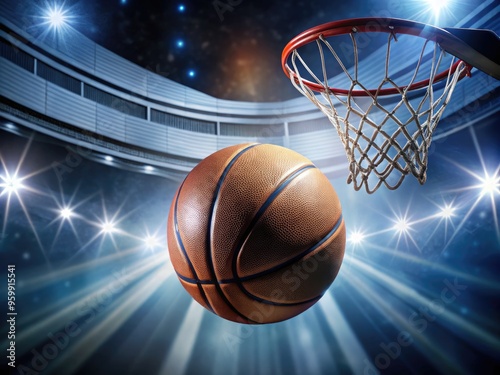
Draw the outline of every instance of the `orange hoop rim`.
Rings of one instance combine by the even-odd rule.
[[[444,41],[449,45],[462,45],[462,41],[444,29],[415,21],[393,18],[365,17],[367,18],[356,18],[330,22],[307,29],[292,39],[284,48],[281,59],[282,68],[287,77],[299,83],[298,75],[288,66],[288,61],[292,53],[299,48],[317,40],[322,36],[326,38],[332,36],[363,32],[380,32],[411,35],[423,38],[439,44]],[[328,87],[329,92],[340,95],[363,96],[381,96],[398,94],[405,90],[409,91],[428,87],[431,79],[426,79],[414,83],[408,86],[402,86],[382,89],[358,90],[353,90]],[[461,64],[465,63],[465,68],[458,78],[459,81],[466,76],[471,76],[471,65],[458,59],[450,68],[435,75],[433,85],[447,78],[450,74],[454,74]],[[327,92],[323,85],[301,78],[303,84],[316,92]]]

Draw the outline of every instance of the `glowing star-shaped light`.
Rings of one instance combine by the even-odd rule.
[[[350,242],[355,245],[362,243],[365,237],[363,233],[359,231],[353,231],[349,236],[349,242]]]
[[[403,217],[404,218],[398,218],[394,226],[392,227],[400,234],[404,234],[409,232],[411,228],[411,226],[407,219]]]
[[[496,175],[491,176],[487,173],[486,172],[485,177],[479,178],[480,182],[481,182],[478,187],[481,188],[481,197],[488,195],[493,198],[495,194],[500,194],[500,176]]]
[[[55,4],[48,7],[43,18],[45,19],[51,29],[59,29],[67,24],[68,20],[68,11],[63,9],[62,5],[59,6]]]
[[[60,209],[60,217],[65,220],[69,220],[74,214],[73,210],[69,207],[62,207],[64,208]]]
[[[439,214],[438,215],[443,218],[445,219],[449,219],[454,216],[454,214],[455,208],[450,204],[446,204],[445,206],[441,207],[441,210]]]
[[[105,220],[105,221],[101,223],[100,228],[101,226],[101,233],[104,234],[111,234],[117,231],[117,230],[116,226],[114,222]]]
[[[17,175],[11,175],[7,172],[5,176],[0,176],[0,188],[2,188],[0,195],[1,196],[5,194],[9,197],[9,199],[12,194],[18,195],[18,192],[25,187],[22,183],[23,178],[18,178]]]
[[[159,240],[156,236],[148,234],[146,237],[144,237],[143,241],[147,249],[153,249],[159,246],[160,245],[160,241]]]

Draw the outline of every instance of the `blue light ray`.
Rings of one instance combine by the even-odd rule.
[[[128,277],[132,280],[142,275],[146,275],[129,286],[125,292],[117,296],[113,303],[113,309],[108,312],[97,317],[95,323],[89,323],[88,331],[87,329],[81,338],[63,352],[54,361],[54,369],[68,373],[72,373],[83,363],[96,352],[101,345],[105,342],[143,305],[168,277],[170,275],[161,267],[154,272],[144,273],[143,270],[133,273]],[[158,267],[158,258],[152,263],[152,267]]]
[[[422,266],[430,270],[435,270],[451,276],[455,276],[470,283],[475,284],[487,289],[491,289],[494,291],[500,291],[500,283],[480,277],[475,276],[469,273],[461,271],[457,269],[446,266],[435,261],[431,261],[421,257],[413,255],[409,253],[391,249],[373,243],[369,244],[370,251],[374,250],[378,253],[388,255],[392,258],[397,258],[411,262],[418,266]],[[353,254],[349,254],[346,258],[345,262],[350,262],[350,260],[354,258],[360,261],[374,266],[375,264],[370,258],[364,257],[362,258]]]
[[[174,339],[170,350],[167,355],[160,371],[161,374],[182,374],[186,373],[187,366],[193,352],[200,328],[202,319],[205,309],[195,302],[191,301],[184,318]]]
[[[366,302],[370,304],[376,310],[396,327],[401,331],[405,331],[410,334],[415,343],[428,360],[433,363],[436,368],[447,369],[458,374],[465,374],[462,368],[449,356],[444,352],[443,348],[436,344],[428,337],[426,337],[425,332],[421,332],[414,327],[408,320],[408,316],[404,316],[393,304],[389,303],[386,299],[381,297],[380,291],[375,289],[372,283],[367,282],[360,278],[357,274],[354,273],[349,275],[348,282],[365,297]],[[397,287],[398,285],[393,285],[393,287]]]
[[[395,295],[401,297],[403,301],[409,302],[417,306],[431,306],[435,299],[426,298],[408,283],[403,283],[370,265],[367,264],[357,259],[352,260],[354,266],[363,271],[364,275],[368,276],[382,283]],[[440,313],[444,324],[450,324],[455,327],[454,331],[459,335],[464,336],[477,342],[488,348],[493,354],[499,346],[500,348],[500,340],[493,335],[474,324],[473,324],[454,313],[446,309]],[[443,299],[442,294],[436,297]],[[448,289],[449,279],[447,285]]]
[[[352,329],[337,303],[330,293],[326,293],[318,303],[326,320],[331,332],[336,338],[336,342],[342,342],[340,349],[343,353],[351,369],[353,374],[362,374],[365,366],[365,364],[361,359],[368,358],[368,354],[367,354],[358,338]]]
[[[122,298],[127,297],[129,293],[113,284],[130,284],[141,280],[145,276],[150,277],[158,272],[157,279],[162,280],[163,277],[167,277],[173,273],[171,265],[167,262],[167,268],[158,265],[165,261],[165,254],[151,256],[136,262],[131,262],[121,270],[112,267],[110,272],[109,267],[119,262],[124,257],[120,254],[113,255],[76,266],[66,267],[58,271],[54,271],[26,280],[23,289],[33,291],[60,284],[60,281],[90,272],[98,267],[105,267],[109,270],[104,277],[95,278],[89,283],[70,294],[64,299],[45,305],[42,312],[36,309],[22,317],[27,322],[32,322],[29,330],[23,330],[18,336],[20,352],[31,350],[38,340],[44,340],[48,332],[54,332],[60,330],[61,326],[78,318],[86,304],[96,309],[96,314],[100,313],[99,302],[101,296],[111,293]]]

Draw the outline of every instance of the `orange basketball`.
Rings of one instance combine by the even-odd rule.
[[[196,301],[209,310],[226,319],[240,323],[255,324],[278,322],[300,314],[319,300],[336,277],[342,262],[345,246],[345,226],[338,197],[328,179],[310,160],[295,152],[282,147],[265,144],[241,144],[217,151],[199,163],[188,175],[174,196],[168,219],[168,244],[171,261],[181,283]]]

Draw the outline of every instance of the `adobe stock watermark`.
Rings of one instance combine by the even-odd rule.
[[[53,162],[51,166],[60,183],[64,178],[64,174],[70,173],[78,167],[82,163],[83,159],[89,157],[93,152],[92,147],[88,147],[83,145],[82,143],[79,143],[75,146],[69,145],[65,147],[67,153],[63,161]],[[92,132],[85,132],[90,135]]]
[[[37,375],[43,373],[53,360],[59,356],[84,330],[86,326],[96,318],[98,314],[105,310],[112,301],[115,294],[120,293],[130,282],[125,270],[113,272],[113,279],[105,289],[96,295],[83,301],[77,309],[76,315],[74,319],[67,322],[58,332],[48,332],[46,343],[42,346],[31,350],[31,361],[20,364],[16,367],[18,375]]]
[[[452,303],[467,289],[466,285],[460,284],[456,277],[452,282],[447,279],[444,280],[444,288],[441,290],[440,297],[433,300],[426,306],[421,306],[408,317],[408,323],[411,328],[418,333],[422,333],[428,328],[429,324],[435,321],[445,310],[447,305]],[[402,353],[404,348],[410,346],[414,341],[411,333],[405,330],[401,330],[392,342],[386,343],[381,341],[380,346],[381,350],[373,359],[373,363],[366,358],[364,360],[364,365],[363,375],[372,375],[379,374],[379,370],[387,370],[393,361],[397,360]]]
[[[243,1],[244,0],[213,0],[212,4],[221,22],[225,21],[224,20],[224,15],[227,11],[232,12],[233,12],[236,7],[240,5]]]
[[[67,153],[64,159],[65,160],[52,162],[51,167],[56,175],[59,182],[62,182],[66,174],[71,173],[81,165],[84,159],[88,159],[94,152],[94,145],[86,143],[82,141],[78,141],[75,145],[69,145],[65,146]],[[83,137],[94,138],[102,141],[105,137],[101,134],[96,134],[92,132],[84,129],[81,133]],[[104,123],[98,128],[101,132],[112,127],[112,123]]]
[[[394,14],[399,14],[403,8],[401,1],[392,0],[387,3],[387,8],[378,10],[372,8],[369,12],[369,16],[377,19],[367,23],[366,28],[367,32],[360,33],[356,33],[356,47],[350,42],[340,41],[337,53],[345,59],[343,60],[354,57],[355,47],[360,51],[369,46],[377,36],[377,33],[387,29],[389,22],[385,18],[392,18]]]

